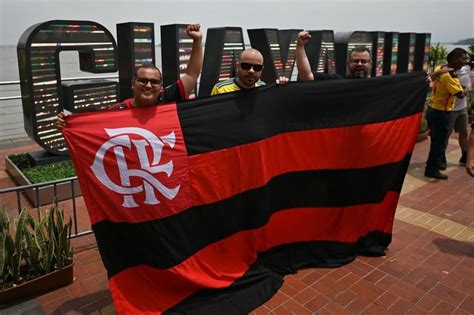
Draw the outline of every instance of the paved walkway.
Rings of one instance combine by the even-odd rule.
[[[301,270],[297,274],[286,277],[283,286],[273,298],[251,314],[405,314],[474,314],[474,182],[457,163],[460,153],[455,140],[450,138],[448,161],[448,181],[429,180],[422,175],[429,142],[424,141],[417,144],[404,185],[394,224],[393,239],[385,257],[360,257],[350,264],[334,269],[317,268]],[[72,285],[0,311],[1,314],[116,314],[108,290],[107,279],[93,235],[73,240],[75,251],[75,281]],[[9,180],[4,174],[3,156],[11,151],[23,152],[27,149],[33,149],[35,145],[0,150],[0,187],[6,187]]]

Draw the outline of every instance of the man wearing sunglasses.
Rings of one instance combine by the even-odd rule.
[[[241,52],[239,59],[236,63],[237,76],[220,82],[215,85],[211,91],[211,95],[215,95],[220,94],[242,90],[252,89],[266,84],[260,80],[262,74],[264,61],[263,56],[258,50],[250,48],[252,49],[247,49]],[[285,77],[280,77],[276,84],[286,84],[289,80]]]
[[[112,106],[110,110],[147,106],[163,103],[186,100],[189,96],[195,86],[202,67],[203,54],[202,49],[202,34],[199,23],[198,24],[188,25],[186,31],[189,37],[193,39],[193,43],[191,55],[185,72],[178,81],[165,88],[162,85],[162,75],[160,70],[153,64],[144,64],[135,71],[131,84],[133,97],[125,100]],[[56,125],[60,131],[65,127],[65,113],[58,113]]]
[[[324,80],[339,79],[361,79],[368,78],[369,76],[372,65],[371,56],[369,50],[364,47],[357,47],[352,50],[347,65],[348,65],[349,73],[345,76],[335,74],[313,73],[308,59],[304,47],[308,42],[312,36],[307,32],[306,31],[298,33],[296,48],[296,61],[300,81]]]

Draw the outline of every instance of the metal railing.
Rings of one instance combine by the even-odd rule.
[[[91,229],[84,231],[79,231],[77,216],[77,207],[76,198],[79,197],[76,192],[74,183],[77,181],[77,176],[68,178],[57,180],[34,184],[5,188],[0,189],[0,196],[9,193],[16,195],[16,201],[18,213],[20,213],[23,208],[21,200],[21,193],[27,191],[25,190],[33,189],[35,198],[36,209],[39,217],[41,210],[40,197],[39,193],[40,188],[49,186],[53,186],[54,196],[55,200],[58,192],[57,187],[60,184],[65,183],[69,183],[71,191],[71,197],[70,201],[72,204],[72,216],[71,216],[73,223],[73,233],[71,233],[71,238],[73,238],[93,233]]]
[[[7,194],[14,194],[16,197],[16,206],[19,214],[24,206],[22,203],[21,194],[31,190],[34,192],[34,203],[36,206],[25,208],[34,209],[35,207],[39,215],[41,211],[40,192],[40,188],[53,186],[53,200],[57,200],[58,190],[58,185],[63,184],[68,184],[66,189],[70,189],[71,199],[62,202],[71,202],[72,206],[72,211],[71,218],[73,222],[73,232],[70,237],[73,238],[93,233],[91,229],[80,231],[77,218],[77,205],[76,200],[79,196],[75,188],[75,182],[77,182],[77,176],[63,179],[40,183],[0,189],[0,196],[4,196]],[[118,75],[109,75],[107,76],[92,76],[76,77],[62,78],[62,81],[66,81],[94,79],[118,79]],[[22,95],[12,95],[10,96],[0,97],[0,103],[15,100],[20,100]],[[15,88],[19,87],[20,81],[1,81],[0,86],[14,86]],[[10,92],[18,90],[10,90]],[[26,193],[24,198],[27,198]],[[21,109],[20,105],[18,108]]]
[[[84,77],[80,77],[62,78],[61,81],[71,81],[78,80],[99,79],[118,79],[118,75],[113,75],[111,76],[94,76],[92,77],[88,76]],[[0,86],[16,85],[20,85],[20,81],[0,81]],[[12,100],[17,99],[22,99],[21,95],[16,95],[14,96],[0,97],[0,101]]]

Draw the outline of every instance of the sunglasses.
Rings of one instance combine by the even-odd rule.
[[[255,72],[259,72],[262,71],[263,67],[263,65],[259,64],[254,64],[243,62],[241,63],[240,64],[241,68],[247,71],[251,69],[252,67]]]
[[[157,86],[157,85],[161,84],[161,79],[154,79],[140,78],[135,79],[137,80],[140,85],[145,86],[149,83],[153,86]]]
[[[367,59],[352,59],[349,61],[353,64],[359,64],[359,62],[363,65],[367,64],[371,61]]]

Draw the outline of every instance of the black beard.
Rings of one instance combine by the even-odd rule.
[[[354,69],[355,70],[350,70],[350,77],[353,79],[363,79],[368,78],[368,74],[369,72],[365,70],[363,70],[364,76],[362,77],[356,75],[356,70]]]

